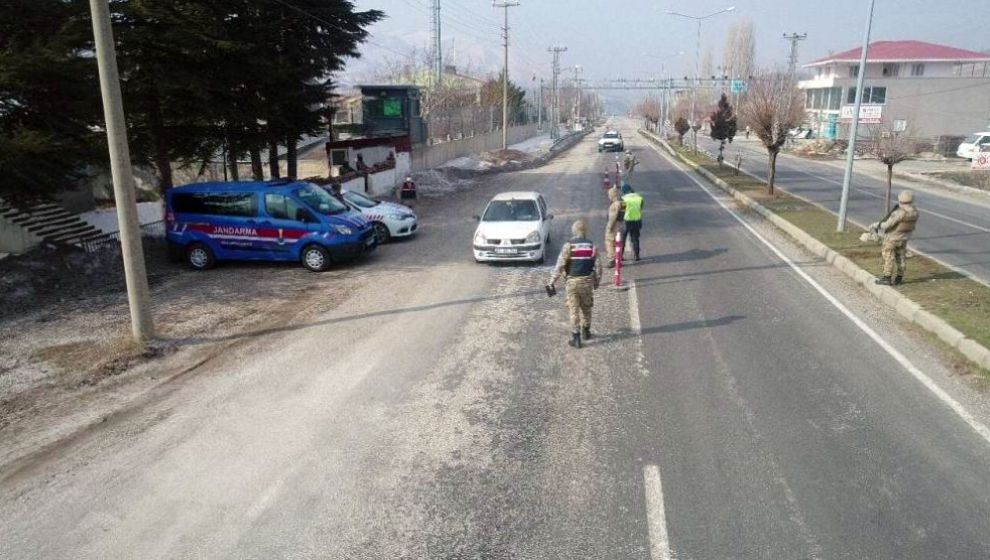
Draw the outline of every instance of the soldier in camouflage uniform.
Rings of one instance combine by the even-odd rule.
[[[621,198],[621,192],[618,188],[612,187],[608,192],[610,203],[608,210],[608,218],[605,236],[605,241],[608,261],[606,266],[612,269],[615,265],[616,251],[616,236],[623,224],[623,218],[624,210]]]
[[[563,245],[547,289],[548,293],[554,293],[557,280],[563,276],[566,280],[566,300],[572,327],[572,336],[568,343],[575,348],[581,348],[582,339],[587,340],[592,337],[590,329],[594,296],[592,291],[600,286],[601,268],[597,251],[594,245],[587,237],[587,227],[584,221],[578,220],[572,226],[573,238]]]
[[[631,178],[633,174],[635,168],[639,163],[635,157],[630,150],[626,150],[623,162],[623,167],[624,173],[626,178]]]
[[[914,197],[912,191],[904,190],[898,196],[898,204],[892,212],[881,222],[872,224],[871,228],[883,236],[881,252],[883,262],[882,271],[882,277],[876,279],[876,284],[887,285],[897,285],[902,283],[906,264],[906,246],[915,228],[919,215],[917,210],[914,206]]]

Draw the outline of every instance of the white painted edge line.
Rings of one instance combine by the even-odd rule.
[[[860,319],[777,248],[759,233],[736,212],[718,197],[706,186],[691,174],[686,171],[666,154],[658,150],[660,154],[695,183],[754,236],[775,254],[861,330],[873,340],[913,376],[954,412],[986,441],[990,444],[990,428],[980,422],[953,398],[918,368],[905,356]]]
[[[642,334],[641,321],[640,323],[638,295],[636,284],[634,280],[631,280],[629,284],[629,291],[630,321],[631,329],[634,335],[639,336]]]
[[[651,558],[655,560],[671,560],[672,556],[668,536],[662,486],[658,465],[645,465],[644,470],[644,483],[646,499],[647,516]]]

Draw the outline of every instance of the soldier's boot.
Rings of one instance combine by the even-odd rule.
[[[582,327],[582,336],[584,340],[590,340],[593,336],[590,330],[590,326],[584,326],[586,327]]]
[[[880,285],[892,286],[891,276],[884,276],[879,278],[875,279],[875,284]]]
[[[894,278],[893,283],[893,285],[899,285],[903,283],[903,277],[902,275],[898,275]]]
[[[572,333],[572,338],[567,342],[571,346],[580,349],[582,346],[580,333]]]

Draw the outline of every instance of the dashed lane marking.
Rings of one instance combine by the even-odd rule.
[[[645,465],[644,470],[644,483],[646,498],[647,515],[651,557],[654,560],[670,560],[672,556],[668,536],[661,478],[658,465]]]

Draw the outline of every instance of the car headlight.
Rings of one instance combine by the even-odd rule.
[[[477,231],[475,234],[474,239],[475,244],[482,245],[483,245],[487,244],[487,240],[484,235],[481,231]]]
[[[401,220],[406,219],[407,215],[403,213],[399,213],[395,212],[397,213],[390,213],[386,214],[386,218],[393,220]]]
[[[348,236],[353,234],[353,230],[347,226],[339,225],[334,226],[335,231],[339,234]]]
[[[536,243],[540,242],[541,238],[540,232],[538,230],[532,232],[527,236],[525,241],[528,243]]]

